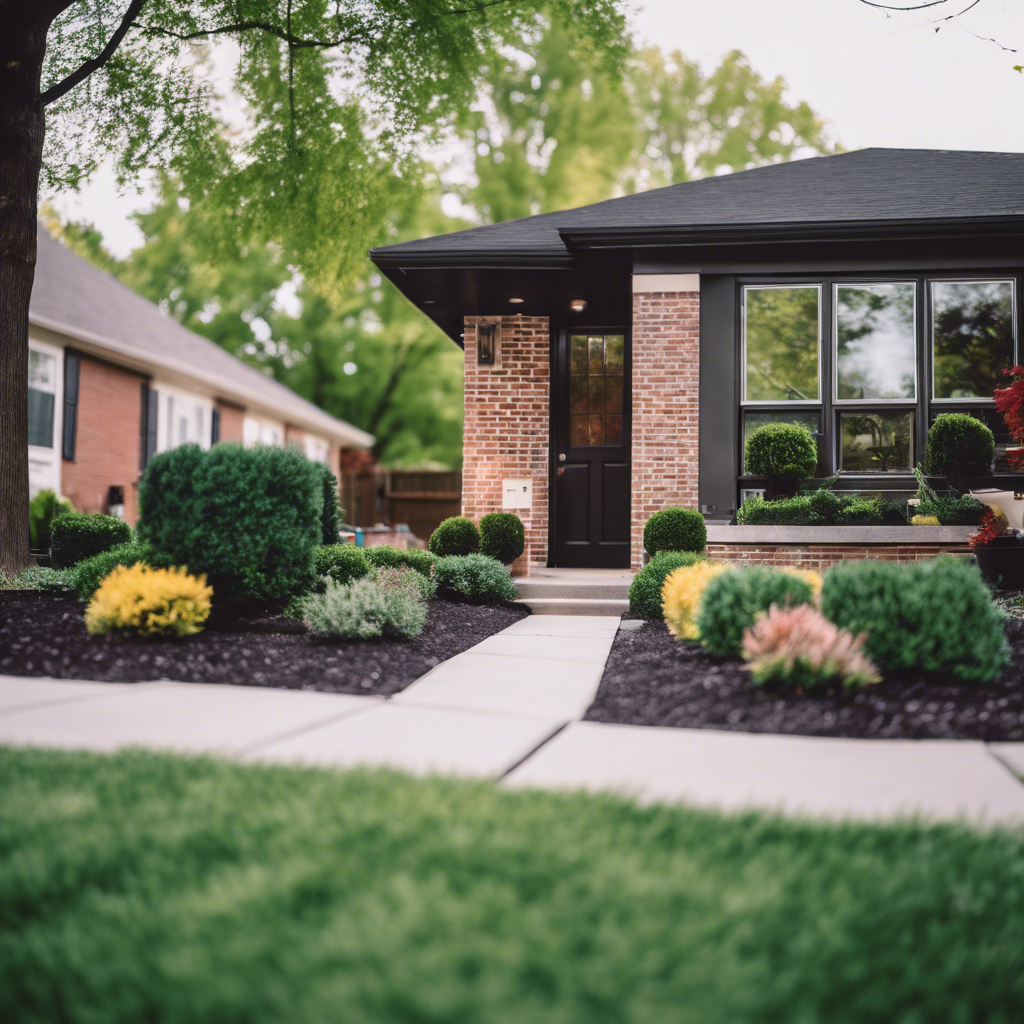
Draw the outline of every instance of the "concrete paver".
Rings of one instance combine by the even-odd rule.
[[[134,745],[190,752],[231,753],[241,751],[255,743],[379,705],[379,698],[255,687],[205,684],[164,683],[138,686],[128,693],[117,684],[103,684],[111,687],[110,695],[99,695],[80,700],[29,708],[0,715],[0,744],[33,745],[106,751]]]
[[[1024,779],[1024,742],[1010,742],[1006,743],[994,743],[989,745],[989,751],[997,757],[1017,776]]]
[[[468,711],[398,705],[391,701],[367,712],[342,719],[283,740],[261,746],[245,755],[247,760],[350,767],[363,765],[394,768],[418,774],[439,773],[497,778],[532,751],[562,725],[563,721],[533,717],[483,714]]]
[[[532,615],[518,621],[497,635],[501,636],[540,635],[570,637],[614,638],[621,620],[618,616],[555,615],[543,616]]]
[[[392,703],[486,711],[503,714],[529,715],[566,721],[581,717],[592,702],[603,673],[603,661],[572,662],[540,657],[501,657],[470,651],[446,662],[392,698]]]
[[[60,703],[98,696],[109,696],[116,692],[128,693],[150,684],[124,684],[31,677],[1,676],[0,681],[0,714],[41,705]]]
[[[1024,824],[1024,787],[988,754],[983,744],[967,741],[926,741],[868,740],[788,736],[577,722],[567,727],[506,779],[509,785],[613,791],[646,801],[681,801],[728,810],[755,807],[811,817],[881,819],[910,814],[937,820],[965,819],[976,823]]]
[[[507,635],[500,633],[487,638],[466,653],[516,657],[527,657],[585,663],[598,663],[603,666],[610,651],[611,639],[606,637],[569,637],[542,635]]]

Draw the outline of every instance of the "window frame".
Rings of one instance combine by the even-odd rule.
[[[763,478],[743,473],[743,419],[746,412],[771,412],[784,417],[787,412],[817,410],[819,414],[819,472],[837,476],[852,488],[870,487],[874,490],[905,490],[915,486],[913,474],[905,471],[867,472],[840,472],[838,468],[841,440],[839,414],[846,411],[865,413],[875,410],[892,414],[902,408],[913,412],[912,466],[921,461],[931,419],[940,411],[969,411],[994,408],[994,398],[935,399],[932,342],[932,282],[1010,282],[1013,288],[1014,365],[1021,363],[1024,305],[1021,299],[1024,273],[1002,269],[971,268],[960,276],[945,269],[931,271],[915,268],[864,274],[865,271],[773,274],[766,273],[737,275],[735,301],[739,356],[735,371],[737,401],[735,415],[737,450],[735,459],[737,499],[741,491],[761,487]],[[915,399],[838,399],[836,287],[840,286],[915,283]],[[819,332],[828,324],[831,336],[824,345],[819,333],[819,402],[746,400],[746,290],[752,288],[818,286],[820,295]]]
[[[30,440],[27,447],[42,452],[55,452],[57,448],[56,440],[57,436],[58,412],[57,405],[59,389],[57,376],[62,370],[59,359],[55,353],[30,344],[29,349],[29,363],[33,356],[46,361],[50,364],[49,387],[40,387],[30,382],[27,386],[27,390],[51,396],[49,424],[49,434],[50,440],[48,444],[39,444]]]

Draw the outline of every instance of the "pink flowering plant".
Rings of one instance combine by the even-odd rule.
[[[856,689],[879,682],[881,677],[875,665],[863,650],[865,635],[855,636],[828,621],[813,607],[807,604],[783,608],[773,605],[744,633],[742,651],[755,686],[775,685],[789,689],[812,690],[838,686],[844,689]]]

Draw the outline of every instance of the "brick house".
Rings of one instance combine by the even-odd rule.
[[[775,532],[731,524],[741,500],[765,486],[742,465],[743,438],[752,427],[773,420],[804,422],[818,436],[820,476],[839,476],[838,486],[867,493],[910,494],[929,425],[944,410],[968,411],[1003,431],[991,399],[999,369],[1019,362],[1024,231],[1024,154],[867,150],[694,181],[587,206],[374,249],[370,258],[406,296],[465,349],[464,514],[474,518],[501,507],[517,509],[527,525],[530,561],[535,565],[627,567],[642,564],[642,526],[651,513],[673,503],[701,509],[709,523],[710,551],[720,557],[824,566],[848,555],[914,559],[947,548],[961,550],[968,533],[953,527],[774,528]]]
[[[194,333],[113,278],[67,250],[39,226],[38,258],[30,311],[29,465],[31,494],[47,488],[70,499],[79,512],[114,511],[135,522],[138,477],[151,455],[190,441],[207,447],[219,440],[300,445],[310,458],[329,464],[337,474],[342,450],[369,448],[372,436],[330,415],[239,360],[214,343]]]

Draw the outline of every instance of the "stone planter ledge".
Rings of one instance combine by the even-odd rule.
[[[966,544],[979,527],[972,526],[775,526],[712,524],[707,525],[708,544],[743,544],[760,545],[777,544],[816,545],[845,544],[862,546],[871,544],[890,545]]]

